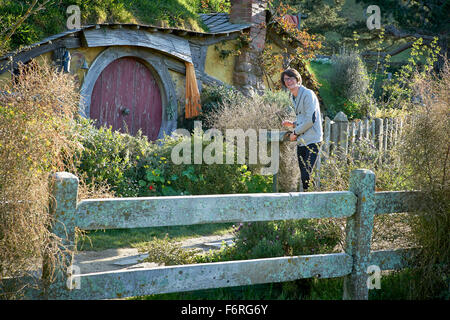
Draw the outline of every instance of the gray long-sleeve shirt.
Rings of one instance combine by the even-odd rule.
[[[314,143],[322,142],[323,139],[322,122],[319,103],[317,96],[313,91],[303,86],[300,86],[297,97],[291,96],[294,109],[297,117],[294,123],[295,128],[294,131],[297,136],[298,134],[297,144],[305,146]]]

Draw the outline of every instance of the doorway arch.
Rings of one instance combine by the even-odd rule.
[[[177,111],[177,101],[175,88],[166,65],[163,60],[168,58],[145,49],[124,47],[109,47],[100,53],[90,66],[88,71],[85,76],[81,90],[81,98],[79,111],[82,116],[89,118],[91,114],[91,107],[93,99],[94,88],[103,71],[115,61],[124,58],[134,59],[147,68],[154,79],[155,83],[160,90],[161,104],[161,124],[157,134],[153,135],[158,139],[163,138],[164,134],[170,135],[176,129]],[[116,106],[118,111],[122,110],[126,112],[127,106]]]

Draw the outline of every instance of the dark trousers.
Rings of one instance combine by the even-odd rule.
[[[300,168],[301,180],[303,187],[303,191],[306,191],[308,188],[311,174],[318,157],[319,149],[319,143],[314,143],[306,146],[302,146],[298,145],[297,148],[297,155],[299,167]]]

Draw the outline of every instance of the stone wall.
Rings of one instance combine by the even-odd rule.
[[[231,0],[230,23],[251,23],[255,25],[250,28],[250,41],[249,46],[241,50],[242,54],[236,57],[233,79],[233,84],[247,95],[253,91],[260,92],[264,90],[263,73],[258,61],[258,57],[263,51],[266,39],[266,16],[267,0]]]

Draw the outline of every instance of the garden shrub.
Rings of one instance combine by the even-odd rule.
[[[191,142],[191,154],[194,155],[194,134],[190,137],[177,135],[167,136],[157,141],[151,142],[139,133],[135,136],[121,133],[105,127],[97,128],[92,120],[81,118],[74,122],[71,133],[71,137],[79,142],[84,148],[76,154],[74,173],[78,176],[83,178],[88,190],[102,189],[118,197],[155,196],[217,194],[222,194],[252,192],[263,192],[271,190],[272,179],[250,171],[244,164],[225,164],[225,157],[222,164],[194,164],[193,157],[189,163],[175,165],[171,158],[173,148],[192,137]],[[210,142],[202,139],[202,154]],[[222,153],[226,155],[226,143]],[[197,133],[197,137],[203,135],[202,131]]]
[[[138,176],[139,192],[139,196],[180,195],[221,194],[256,192],[263,192],[270,189],[272,185],[270,177],[265,177],[252,172],[244,165],[236,163],[230,164],[226,164],[225,157],[228,146],[225,142],[223,145],[223,164],[206,164],[203,160],[201,164],[194,164],[194,155],[195,151],[194,142],[195,137],[201,138],[204,132],[200,130],[196,130],[189,137],[180,135],[167,136],[158,143],[151,144],[147,157],[141,160],[137,169]],[[176,146],[184,143],[190,144],[192,159],[187,163],[175,164],[172,160],[172,152]],[[202,138],[202,154],[211,142]]]
[[[208,113],[218,109],[221,105],[237,101],[244,98],[243,94],[239,91],[233,88],[228,87],[220,85],[205,85],[202,90],[201,95],[202,113]]]
[[[139,132],[136,137],[121,133],[105,127],[96,128],[94,121],[80,117],[74,122],[71,133],[73,137],[83,146],[82,150],[76,154],[75,158],[76,174],[84,177],[87,184],[94,184],[99,187],[103,184],[109,185],[111,190],[118,196],[136,196],[138,192],[138,186],[135,180],[136,175],[135,168],[139,161],[145,154],[150,144]]]
[[[236,238],[235,244],[236,258],[241,259],[245,258],[250,259],[266,258],[271,257],[301,255],[327,253],[331,253],[338,242],[338,231],[330,229],[320,221],[316,220],[289,220],[265,222],[242,223],[235,228]]]
[[[370,87],[370,80],[365,66],[360,56],[354,52],[347,52],[343,51],[341,54],[332,56],[332,68],[328,79],[332,86],[334,94],[339,98],[336,105],[328,110],[329,117],[332,117],[341,110],[351,119],[373,116],[375,109],[372,99]]]
[[[195,257],[199,250],[197,249],[186,249],[181,247],[181,244],[171,241],[168,237],[167,233],[163,239],[159,239],[156,237],[154,237],[153,241],[147,242],[143,244],[137,245],[138,251],[148,254],[148,257],[142,260],[142,262],[151,262],[161,264],[168,266],[170,265],[191,264],[196,262]]]
[[[235,236],[234,246],[223,246],[220,251],[214,252],[198,258],[199,261],[206,262],[239,260],[301,255],[330,253],[334,251],[339,242],[340,231],[337,226],[330,224],[324,219],[319,220],[305,219],[299,220],[285,220],[265,222],[254,222],[242,223],[233,226],[233,232]]]
[[[292,101],[291,101],[289,92],[285,90],[280,90],[276,91],[270,90],[265,90],[263,96],[262,94],[262,99],[264,103],[268,104],[272,104],[280,106],[282,108],[292,108]]]
[[[221,108],[223,104],[227,104],[233,102],[238,103],[244,98],[243,94],[239,91],[232,87],[228,87],[223,85],[204,85],[201,91],[200,96],[202,108],[201,114],[195,118],[189,119],[183,119],[182,123],[182,127],[187,129],[192,133],[194,129],[194,121],[202,121],[202,128],[205,130],[212,128],[212,124],[208,120],[209,114],[216,111]]]
[[[386,68],[392,72],[392,79],[385,79],[381,84],[381,93],[377,103],[379,109],[400,110],[404,109],[409,110],[418,102],[420,103],[421,98],[417,93],[417,88],[414,88],[418,81],[429,77],[430,72],[434,69],[435,64],[438,60],[438,56],[441,50],[437,43],[438,38],[436,37],[430,42],[425,44],[422,38],[417,39],[412,46],[409,58],[407,63],[398,68],[394,68],[390,66],[390,62],[391,56],[387,55],[385,61],[383,68],[385,69],[384,74],[387,74]]]

